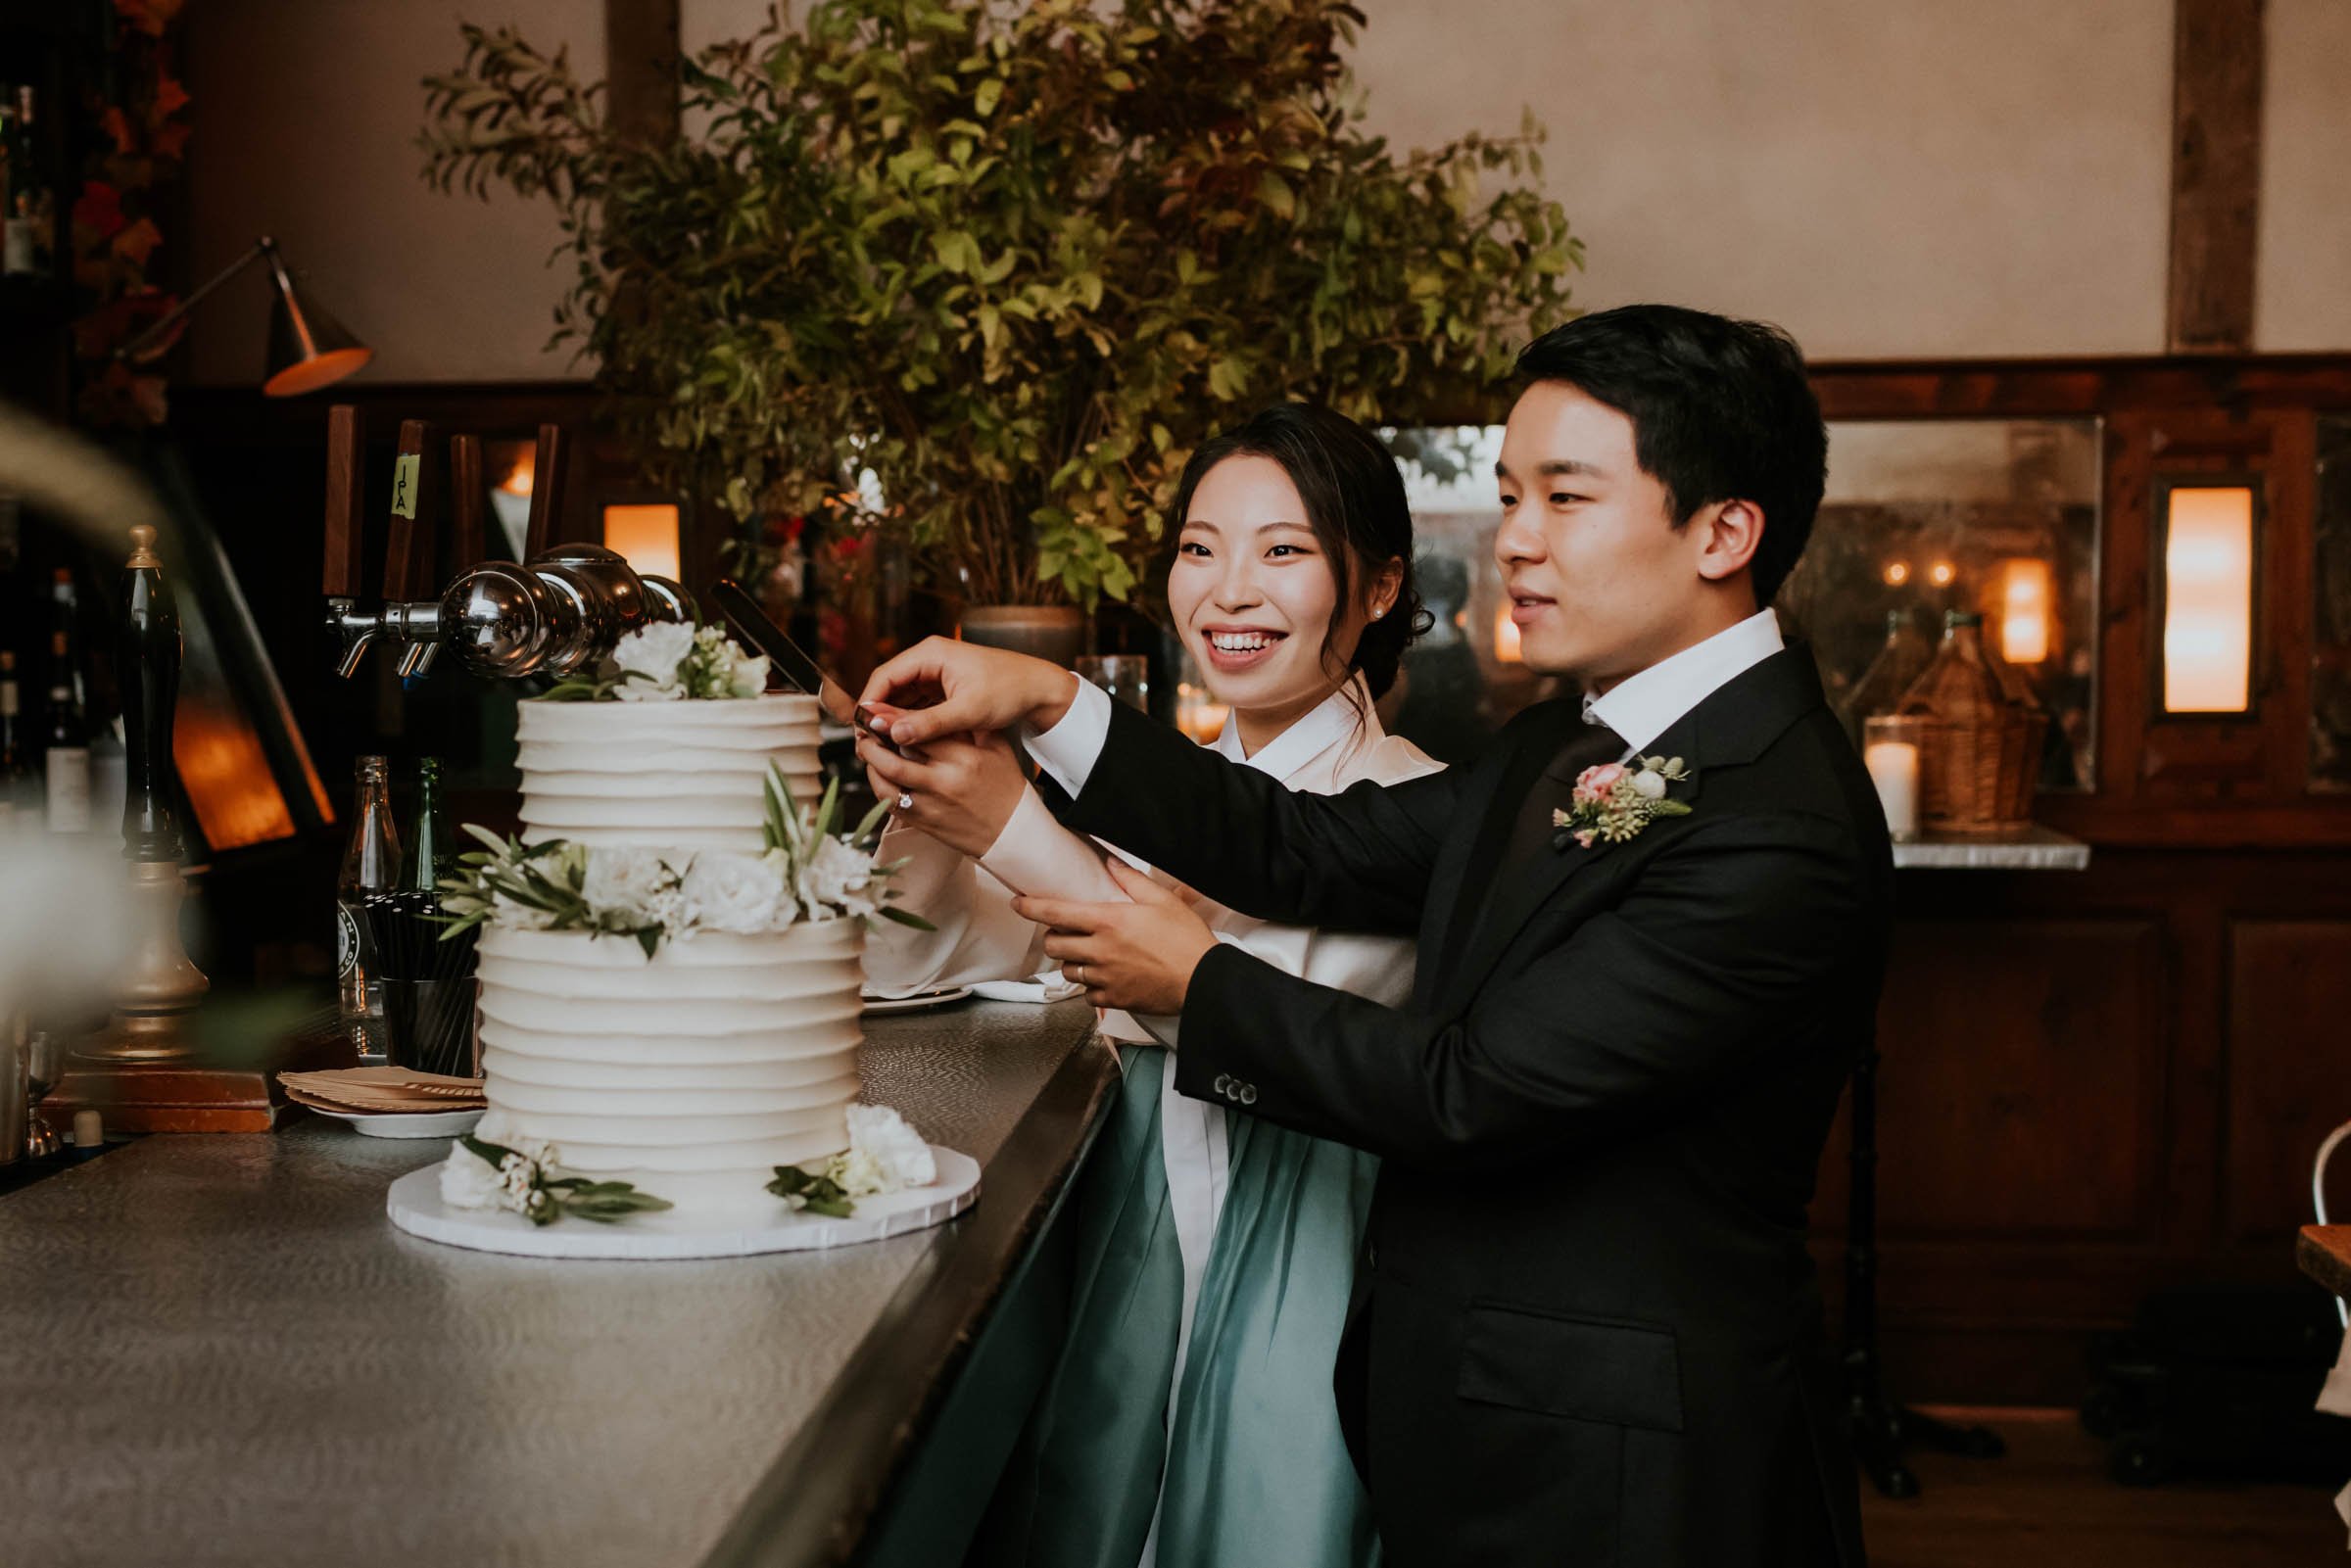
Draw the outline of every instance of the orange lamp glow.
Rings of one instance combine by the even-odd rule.
[[[1512,616],[1512,605],[1507,598],[1498,609],[1494,630],[1495,658],[1500,662],[1514,664],[1523,662],[1520,631]]]
[[[1956,569],[1949,561],[1939,561],[1932,566],[1929,574],[1931,582],[1938,587],[1947,587],[1956,579]]]
[[[1911,568],[1906,561],[1896,560],[1888,564],[1883,571],[1883,580],[1888,586],[1900,587],[1907,583],[1911,574]]]
[[[2032,665],[2044,662],[2050,653],[2052,587],[2050,566],[2046,561],[2034,558],[2014,558],[2001,563],[1998,576],[2000,586],[1996,608],[2001,655],[2011,664]]]
[[[2253,492],[2248,486],[2174,488],[2168,492],[2164,568],[2163,703],[2169,713],[2240,713],[2249,711],[2253,594]]]
[[[504,478],[497,487],[501,491],[511,496],[528,497],[533,493],[535,477],[535,451],[525,446]]]
[[[607,505],[603,510],[603,546],[622,555],[636,572],[676,579],[680,574],[680,515],[675,503]]]

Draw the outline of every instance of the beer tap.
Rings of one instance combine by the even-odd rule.
[[[589,671],[624,635],[649,623],[694,621],[696,604],[681,584],[636,573],[622,556],[598,545],[568,544],[534,549],[529,564],[481,559],[481,457],[478,439],[461,435],[451,442],[451,469],[457,488],[453,516],[456,557],[467,563],[438,599],[415,598],[416,586],[431,562],[435,536],[423,463],[425,429],[420,421],[404,422],[396,470],[385,575],[386,600],[371,612],[358,604],[358,431],[356,410],[340,406],[330,412],[326,579],[328,628],[338,641],[338,672],[352,676],[370,644],[397,650],[401,676],[423,675],[444,645],[467,672],[487,678],[561,677]],[[541,427],[529,538],[545,541],[560,483],[552,476],[560,452],[560,431]]]

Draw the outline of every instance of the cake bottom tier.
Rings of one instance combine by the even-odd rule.
[[[764,1190],[777,1165],[814,1164],[847,1147],[846,1109],[855,1099],[862,924],[836,920],[754,936],[713,932],[664,943],[649,960],[634,942],[578,933],[491,929],[480,941],[485,1090],[494,1128],[553,1144],[561,1170],[595,1180],[623,1181],[687,1211],[755,1210],[781,1202]]]

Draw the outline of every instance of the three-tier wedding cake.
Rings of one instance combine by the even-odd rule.
[[[712,630],[653,628],[620,649],[622,677],[520,703],[521,836],[475,855],[447,907],[478,920],[482,1065],[489,1114],[453,1149],[441,1182],[445,1200],[462,1207],[508,1207],[545,1221],[569,1212],[615,1219],[633,1203],[705,1216],[777,1212],[802,1199],[797,1172],[779,1196],[780,1166],[835,1177],[855,1141],[869,1192],[930,1181],[928,1149],[892,1114],[855,1106],[865,918],[883,913],[880,873],[815,813],[819,705],[813,697],[763,693],[765,660],[746,660]],[[854,1184],[812,1182],[818,1200],[854,1197]],[[673,679],[626,678],[631,658]]]

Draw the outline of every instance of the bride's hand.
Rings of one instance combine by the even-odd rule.
[[[912,823],[934,838],[976,860],[993,846],[1021,800],[1028,784],[1012,746],[1001,734],[990,732],[976,736],[942,736],[930,740],[914,758],[897,754],[861,735],[856,745],[878,797],[892,803],[898,820]]]
[[[1217,941],[1211,927],[1181,897],[1113,856],[1105,864],[1129,903],[1091,903],[1026,896],[1016,897],[1012,907],[1025,918],[1051,928],[1043,946],[1046,955],[1062,962],[1063,976],[1085,987],[1088,1002],[1132,1013],[1175,1016],[1182,1013],[1192,974]]]
[[[897,709],[888,719],[889,739],[900,746],[927,744],[938,736],[1003,730],[1025,721],[1039,729],[1049,728],[1066,714],[1077,689],[1077,676],[1042,659],[934,636],[877,668],[859,699],[865,704]],[[937,701],[924,705],[919,698],[936,694]]]

